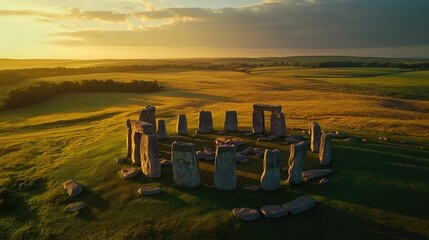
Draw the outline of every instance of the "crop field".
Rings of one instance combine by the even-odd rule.
[[[248,73],[222,70],[201,70],[181,68],[128,72],[87,74],[36,78],[0,86],[0,93],[39,81],[76,81],[92,79],[124,81],[141,80],[157,80],[163,91],[143,94],[127,93],[74,93],[64,94],[27,107],[0,112],[0,189],[5,188],[14,193],[17,204],[16,208],[0,212],[0,239],[255,239],[269,235],[277,239],[339,238],[356,239],[429,239],[429,181],[429,71],[391,68],[313,68],[280,66],[252,68]],[[324,131],[339,131],[352,135],[357,141],[333,140],[330,185],[320,185],[316,182],[306,182],[292,186],[286,185],[287,172],[282,172],[282,188],[274,193],[260,192],[252,193],[241,189],[248,184],[258,184],[262,170],[262,160],[251,157],[251,164],[237,164],[238,190],[223,192],[213,187],[213,162],[200,161],[201,186],[194,189],[180,188],[173,183],[171,168],[162,168],[162,178],[154,180],[147,179],[142,174],[131,180],[124,180],[119,174],[121,168],[132,163],[117,164],[116,159],[126,154],[125,119],[138,119],[138,110],[147,105],[156,105],[157,119],[165,119],[169,136],[174,135],[177,114],[187,114],[190,134],[196,130],[199,110],[212,110],[215,132],[184,137],[182,141],[195,143],[200,148],[207,146],[214,147],[215,133],[222,129],[225,111],[237,110],[240,129],[251,129],[253,103],[281,104],[286,117],[287,134],[303,134],[311,122],[317,121]],[[254,222],[241,222],[232,215],[231,210],[236,207],[249,207],[257,209],[268,204],[282,204],[302,195],[309,195],[317,200],[316,206],[307,212],[279,219],[262,218]],[[243,138],[247,146],[281,150],[282,166],[286,166],[290,147],[279,142],[261,143],[253,136],[245,136],[239,133],[229,133],[225,135]],[[61,183],[68,179],[73,179],[85,185],[82,194],[74,198],[67,197]],[[163,192],[154,197],[139,197],[136,190],[141,186],[160,186]],[[63,210],[67,203],[82,201],[88,205],[78,214],[68,214]],[[319,168],[318,155],[308,152],[303,170]],[[160,151],[165,158],[170,158],[171,139],[160,142]],[[379,141],[380,136],[388,137],[389,142]]]

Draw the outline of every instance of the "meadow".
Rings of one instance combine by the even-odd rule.
[[[408,69],[376,68],[329,68],[283,67],[257,67],[248,72],[198,70],[180,68],[120,73],[105,73],[49,77],[28,80],[15,84],[2,85],[1,92],[38,81],[76,81],[90,79],[124,81],[141,80],[156,80],[164,89],[159,92],[141,94],[129,93],[80,93],[64,94],[27,107],[0,112],[0,188],[6,188],[16,198],[17,208],[0,212],[0,239],[260,239],[269,235],[274,239],[292,238],[297,239],[319,238],[326,239],[429,239],[429,210],[426,205],[429,200],[429,139],[429,71],[412,71]],[[195,189],[180,188],[173,183],[171,168],[163,168],[161,179],[150,180],[141,175],[132,180],[123,180],[118,173],[124,165],[116,164],[116,159],[126,154],[125,119],[135,119],[140,108],[149,104],[157,106],[157,118],[166,120],[168,135],[174,135],[177,114],[187,114],[189,131],[193,133],[197,126],[198,111],[203,109],[212,111],[215,130],[222,130],[225,110],[237,110],[240,129],[251,129],[252,103],[281,104],[286,116],[287,134],[301,134],[311,122],[318,121],[324,131],[340,131],[352,135],[357,141],[334,140],[331,183],[323,186],[314,181],[290,187],[284,183],[279,191],[250,193],[241,189],[248,184],[258,184],[262,168],[262,160],[251,158],[251,164],[237,166],[238,187],[236,191],[224,192],[216,190],[213,185],[213,163],[200,161],[202,185]],[[318,200],[316,207],[305,213],[280,219],[263,219],[253,222],[241,222],[232,215],[231,210],[235,207],[259,208],[269,204],[282,204],[302,195],[309,195]],[[289,155],[289,146],[276,143],[258,143],[255,137],[246,137],[238,133],[226,134],[241,137],[251,146],[282,150],[282,166],[286,166]],[[67,197],[61,183],[70,178],[82,183],[85,187],[82,194],[74,198]],[[199,147],[212,146],[216,133],[185,137],[183,141],[195,142]],[[136,190],[141,186],[161,186],[163,191],[159,196],[139,198]],[[89,206],[76,216],[62,211],[67,204],[76,201],[83,201]],[[316,154],[308,153],[303,170],[319,168]],[[164,157],[169,158],[171,140],[160,142],[160,150]],[[379,136],[386,136],[390,142],[378,141]],[[282,179],[286,180],[287,174],[282,172]]]

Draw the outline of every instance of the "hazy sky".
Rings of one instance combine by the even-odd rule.
[[[0,58],[132,58],[201,57],[266,56],[313,55],[397,56],[422,57],[429,57],[429,0],[256,0],[36,0],[0,0]]]

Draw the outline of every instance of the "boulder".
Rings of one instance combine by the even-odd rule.
[[[305,180],[303,181],[308,181],[312,179],[321,178],[322,178],[329,175],[333,172],[332,169],[312,169],[314,170],[310,170],[303,172],[302,173],[302,178]]]
[[[260,187],[256,185],[248,185],[250,186],[246,186],[242,189],[252,192],[255,192],[260,190]]]
[[[329,165],[331,160],[331,136],[328,132],[327,134],[322,134],[321,139],[321,141],[319,153],[319,163],[322,165]]]
[[[244,221],[252,221],[256,220],[260,218],[260,214],[258,210],[254,209],[246,208],[234,208],[232,211],[235,216]]]
[[[218,137],[215,141],[215,145],[233,145],[237,147],[244,145],[245,143],[242,139],[236,138],[222,137]]]
[[[237,111],[226,111],[225,116],[224,127],[224,131],[237,131],[238,127]]]
[[[327,178],[322,178],[321,180],[320,178],[319,184],[323,185],[326,184],[327,184],[331,181]]]
[[[188,133],[187,124],[187,120],[186,115],[182,114],[180,115],[178,115],[177,119],[176,132],[177,134],[182,135],[187,135]]]
[[[278,149],[272,150],[266,149],[265,151],[263,163],[263,173],[262,173],[260,181],[262,189],[266,191],[274,191],[278,189],[279,189],[280,185],[280,152]]]
[[[242,154],[247,156],[255,154],[257,152],[255,152],[253,147],[249,147],[245,149],[246,150],[241,151],[241,155]]]
[[[63,187],[67,192],[68,195],[72,197],[79,195],[83,190],[83,186],[79,183],[76,182],[72,180],[68,180],[63,183]]]
[[[160,193],[161,193],[161,188],[159,187],[142,187],[138,189],[138,192],[141,196],[156,195]]]
[[[199,150],[196,152],[196,156],[198,160],[206,160],[207,156],[207,155],[203,150]]]
[[[165,122],[164,120],[158,120],[157,129],[157,134],[158,140],[163,140],[167,138],[167,134]]]
[[[169,167],[173,166],[172,165],[171,161],[164,158],[161,158],[159,159],[161,166]]]
[[[137,169],[133,167],[126,167],[128,168],[123,168],[120,172],[120,173],[125,179],[129,179],[134,177],[138,175],[139,173],[138,169]]]
[[[231,190],[236,189],[237,182],[236,181],[236,172],[235,151],[235,147],[228,145],[220,145],[216,147],[216,154],[214,168],[214,185],[217,189],[222,190]]]
[[[320,126],[317,122],[313,122],[311,125],[310,123],[309,132],[311,136],[311,141],[310,148],[312,152],[317,153],[319,152],[320,146],[321,130]]]
[[[66,206],[64,209],[66,212],[73,213],[79,212],[81,210],[86,206],[85,203],[81,202],[76,202],[78,203],[72,203]]]
[[[247,156],[240,153],[236,153],[235,156],[234,160],[239,163],[240,162],[244,159],[248,157]]]
[[[285,142],[287,142],[291,144],[293,143],[297,143],[302,141],[305,139],[300,135],[291,135],[293,136],[289,136],[285,138]]]
[[[311,208],[316,204],[316,200],[311,197],[307,196],[301,196],[297,198],[290,202],[283,204],[282,207],[286,208],[288,211],[294,215],[298,214]]]
[[[195,148],[195,144],[176,141],[172,143],[171,150],[171,155],[173,171],[173,179],[178,186],[191,187],[196,187],[200,185],[199,164],[198,160],[196,159]]]
[[[290,145],[290,156],[288,162],[288,173],[289,175],[287,181],[290,184],[297,184],[301,182],[302,180],[302,170],[303,164],[305,160],[306,154],[306,150],[308,149],[309,143],[308,141],[302,141],[304,142],[295,143]]]
[[[279,205],[268,205],[261,208],[261,211],[265,217],[270,218],[279,218],[284,217],[288,215],[288,209],[285,208]]]

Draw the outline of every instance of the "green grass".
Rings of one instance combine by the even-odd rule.
[[[220,71],[172,71],[165,72],[101,74],[47,78],[42,80],[56,81],[90,79],[111,79],[125,81],[133,79],[156,79],[165,87],[165,91],[146,94],[116,93],[88,93],[66,94],[26,108],[0,112],[0,187],[9,187],[19,199],[19,208],[0,212],[0,239],[260,239],[269,236],[274,239],[292,238],[297,239],[319,238],[324,239],[338,239],[347,236],[356,239],[417,239],[429,237],[429,210],[426,206],[429,199],[429,150],[428,101],[405,99],[318,89],[332,85],[326,82],[303,79]],[[258,192],[252,194],[241,189],[247,184],[258,184],[262,169],[262,160],[252,158],[249,165],[237,165],[238,190],[230,192],[217,191],[213,186],[213,163],[200,162],[202,185],[196,189],[178,188],[173,182],[171,168],[163,168],[161,179],[151,180],[141,176],[128,181],[121,178],[118,173],[123,166],[115,163],[116,158],[125,155],[125,119],[136,118],[140,107],[150,104],[157,105],[157,117],[166,120],[169,136],[174,132],[177,114],[186,113],[190,132],[196,130],[198,110],[212,110],[215,129],[222,129],[225,110],[237,110],[240,129],[250,129],[252,104],[256,102],[282,104],[287,118],[288,134],[299,133],[313,121],[318,121],[325,131],[344,131],[358,138],[367,138],[369,142],[347,142],[334,139],[331,183],[323,186],[313,182],[292,186],[283,185],[279,191],[272,193]],[[243,223],[233,217],[231,211],[235,207],[259,208],[269,204],[282,204],[302,195],[311,195],[318,200],[316,207],[305,213],[280,219],[261,219],[255,222]],[[286,166],[290,147],[274,143],[256,143],[256,138],[233,134],[244,138],[248,146],[280,149],[282,153],[282,166]],[[70,178],[85,184],[84,192],[76,198],[67,198],[62,188],[62,182]],[[141,198],[137,197],[137,189],[141,186],[160,186],[163,191],[159,196]],[[199,147],[212,146],[216,135],[197,135],[183,140],[196,143]],[[67,214],[62,209],[73,201],[83,201],[89,206],[78,215]],[[303,170],[319,168],[316,154],[308,153]],[[168,159],[171,140],[160,142],[160,152]],[[387,136],[395,141],[386,143],[378,141],[378,136]],[[15,184],[26,180],[33,185],[30,189]],[[399,144],[399,140],[406,140],[408,144]],[[287,174],[282,172],[282,180],[286,180]],[[30,181],[40,176],[40,181]]]

